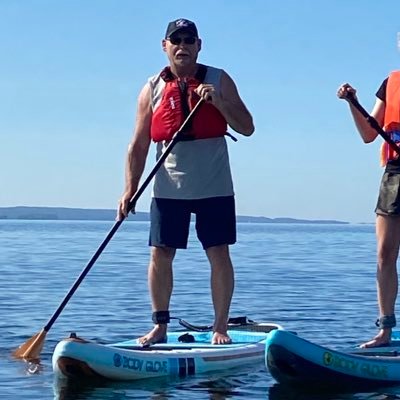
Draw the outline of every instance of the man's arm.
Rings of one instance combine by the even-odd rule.
[[[221,94],[222,102],[216,106],[226,119],[229,126],[237,132],[247,136],[250,136],[254,131],[253,119],[250,113],[247,109],[239,94],[236,86],[232,78],[224,71],[223,72],[221,78]]]
[[[138,100],[138,104],[135,127],[133,137],[128,147],[125,171],[125,188],[124,193],[120,201],[117,219],[120,219],[127,216],[129,202],[138,189],[139,182],[144,170],[147,156],[151,141],[150,131],[151,129],[151,121],[152,113],[150,95],[150,88],[148,84],[146,84],[139,95]]]
[[[254,132],[254,126],[252,117],[239,95],[236,85],[230,76],[223,70],[221,78],[220,92],[216,91],[214,85],[210,84],[201,84],[195,91],[206,101],[214,105],[222,114],[226,120],[229,126],[237,132],[244,135],[249,136]]]

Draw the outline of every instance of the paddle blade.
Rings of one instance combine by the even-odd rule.
[[[13,353],[14,358],[19,358],[29,360],[39,359],[44,343],[47,332],[42,329],[41,331],[29,339],[23,344],[16,349]]]

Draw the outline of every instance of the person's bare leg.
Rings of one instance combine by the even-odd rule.
[[[231,339],[227,332],[227,324],[229,316],[229,310],[233,293],[234,285],[234,275],[232,263],[230,258],[228,245],[222,245],[220,246],[214,246],[207,249],[206,253],[211,265],[211,288],[215,317],[213,328],[213,333],[212,344],[224,344],[231,343]]]
[[[377,293],[380,317],[394,315],[395,313],[395,303],[398,291],[398,277],[396,265],[399,251],[400,235],[400,218],[378,215],[376,219],[377,251],[378,255],[377,266]],[[390,342],[392,328],[384,328],[379,330],[378,334],[371,340],[361,345],[362,348],[382,346]]]
[[[166,247],[152,247],[150,261],[148,271],[148,282],[152,305],[153,312],[160,311],[168,311],[173,285],[173,278],[172,263],[177,249]],[[155,324],[153,329],[147,334],[139,338],[138,342],[143,345],[150,345],[164,340],[167,332],[167,324]]]

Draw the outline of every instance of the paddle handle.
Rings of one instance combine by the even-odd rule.
[[[70,299],[73,295],[96,261],[119,228],[122,223],[125,219],[125,217],[120,220],[116,221],[114,225],[88,263],[74,283],[61,303],[43,329],[46,332],[48,332],[67,304]],[[193,117],[203,102],[204,100],[200,99],[196,104],[184,121],[178,131],[174,135],[171,141],[168,145],[147,177],[132,198],[128,207],[128,212],[132,210],[135,206],[137,201],[149,184],[159,169],[178,141],[180,141],[189,122]]]
[[[352,93],[348,92],[346,96],[346,99],[364,116],[372,128],[376,130],[376,131],[389,145],[400,157],[400,148],[382,128],[376,120],[376,119],[371,116],[360,104],[356,98]]]

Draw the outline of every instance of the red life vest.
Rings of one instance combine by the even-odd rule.
[[[195,89],[203,82],[207,71],[207,67],[200,64],[196,77],[187,79],[184,81],[177,78],[173,75],[169,67],[164,68],[160,75],[165,82],[165,86],[160,103],[153,112],[151,126],[151,137],[154,142],[167,141],[171,140],[173,136],[179,129],[187,116],[201,98],[195,93]],[[203,139],[221,137],[225,135],[227,131],[227,123],[225,119],[218,109],[211,104],[207,103],[203,103],[189,125],[185,133],[188,139]]]
[[[398,145],[400,141],[400,71],[394,71],[389,76],[387,83],[385,104],[384,127],[385,132],[389,134],[392,140]],[[385,166],[389,160],[394,160],[399,157],[396,151],[392,149],[386,141],[381,145],[381,165]]]

